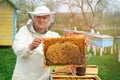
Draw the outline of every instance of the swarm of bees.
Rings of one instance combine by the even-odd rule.
[[[49,66],[52,65],[73,65],[71,64],[76,65],[82,65],[86,64],[85,53],[85,45],[86,45],[84,41],[85,39],[85,37],[83,36],[70,36],[72,37],[68,37],[52,38],[44,38],[44,50],[45,60],[45,64]]]

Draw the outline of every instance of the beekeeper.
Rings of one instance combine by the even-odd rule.
[[[31,20],[24,26],[20,28],[20,29],[17,33],[14,40],[12,48],[13,48],[15,55],[16,53],[17,58],[15,68],[13,74],[12,80],[49,80],[50,72],[50,68],[46,67],[45,68],[44,62],[44,58],[42,42],[42,38],[59,37],[60,37],[59,34],[51,31],[49,29],[50,24],[53,22],[53,16],[55,13],[50,11],[48,7],[44,6],[40,6],[42,7],[38,7],[33,11],[35,12],[28,12],[29,15]]]

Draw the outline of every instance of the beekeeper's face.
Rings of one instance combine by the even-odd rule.
[[[41,32],[45,32],[47,30],[49,22],[50,22],[50,15],[46,15],[42,16],[34,16],[34,27],[36,31]]]

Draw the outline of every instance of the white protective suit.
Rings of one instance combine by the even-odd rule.
[[[16,55],[17,55],[17,59],[15,68],[13,74],[12,80],[49,80],[50,72],[50,68],[46,67],[45,67],[44,63],[44,59],[43,48],[42,43],[38,46],[40,47],[38,47],[32,51],[29,50],[29,45],[32,43],[33,39],[37,38],[38,37],[42,38],[55,37],[60,37],[59,34],[51,31],[48,31],[48,32],[44,34],[36,33],[32,25],[28,25],[30,26],[23,26],[18,32],[15,37],[15,39],[13,45],[13,49]]]

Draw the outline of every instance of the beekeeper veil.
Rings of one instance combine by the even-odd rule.
[[[36,9],[32,12],[28,12],[29,18],[30,16],[31,21],[34,21],[34,16],[41,16],[50,15],[50,20],[48,25],[48,29],[52,28],[51,27],[50,25],[54,23],[55,17],[55,12],[51,12],[49,8],[45,6],[39,6],[41,7],[36,7]]]

